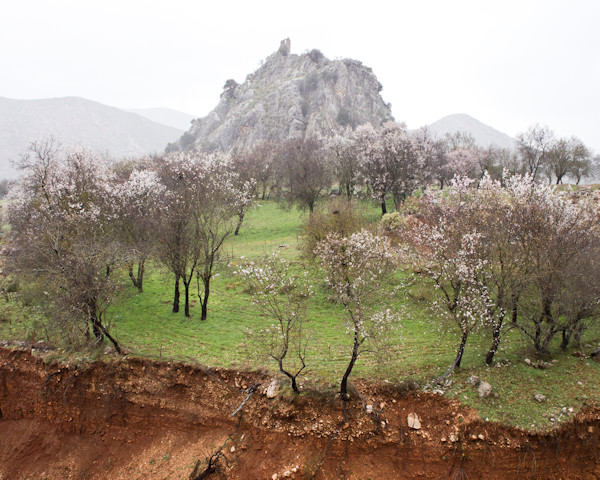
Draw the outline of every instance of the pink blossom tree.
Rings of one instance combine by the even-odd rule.
[[[155,234],[159,217],[157,209],[166,190],[157,173],[147,162],[138,162],[130,172],[124,172],[120,179],[116,179],[114,190],[115,203],[114,204],[117,227],[119,231],[119,237],[126,253],[126,260],[129,277],[139,292],[143,292],[143,283],[146,261],[155,251]],[[134,264],[137,264],[137,273],[134,274]]]
[[[343,237],[338,234],[331,234],[317,245],[316,252],[326,276],[326,282],[331,291],[331,298],[342,305],[346,311],[347,331],[352,337],[352,349],[349,362],[343,374],[340,386],[340,395],[345,401],[348,397],[348,379],[358,358],[369,348],[369,343],[373,344],[382,338],[397,319],[396,315],[386,308],[380,308],[380,299],[384,282],[393,269],[394,257],[388,237],[375,236],[364,229],[347,237]]]
[[[360,154],[360,164],[365,183],[372,189],[372,198],[380,203],[382,210],[382,215],[387,213],[386,196],[391,193],[397,210],[406,197],[410,195],[422,184],[427,176],[425,150],[418,145],[413,137],[409,136],[405,126],[392,122],[387,122],[376,130],[369,124],[357,128],[356,133],[357,144]]]

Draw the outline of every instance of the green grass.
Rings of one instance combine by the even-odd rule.
[[[275,372],[274,364],[264,357],[258,357],[247,332],[259,330],[270,324],[252,305],[241,278],[233,272],[245,261],[274,251],[298,263],[298,268],[315,269],[313,265],[303,263],[298,254],[300,227],[307,214],[293,209],[281,209],[273,202],[266,201],[248,213],[239,236],[230,238],[223,250],[224,263],[213,280],[207,321],[202,322],[194,283],[190,318],[172,312],[173,277],[157,265],[149,264],[141,295],[123,274],[125,289],[107,317],[112,332],[133,355],[237,368],[267,368]],[[597,405],[600,398],[600,386],[597,381],[600,368],[596,362],[572,356],[570,351],[557,353],[557,363],[545,370],[538,370],[526,365],[522,358],[536,359],[528,349],[530,345],[514,330],[508,335],[497,355],[497,359],[505,359],[509,366],[485,367],[484,358],[491,341],[486,334],[473,335],[468,342],[462,366],[451,378],[453,383],[444,394],[478,410],[482,418],[531,429],[545,429],[572,416],[567,410],[572,407],[575,413],[588,405]],[[403,314],[403,321],[389,336],[389,348],[384,357],[367,353],[358,360],[352,376],[398,382],[409,379],[418,381],[422,385],[443,372],[454,358],[458,335],[450,326],[440,324],[428,309],[433,290],[423,281],[400,271],[395,279],[409,282],[390,300]],[[319,274],[315,273],[316,294],[309,304],[307,329],[310,333],[308,356],[309,367],[300,382],[333,389],[337,387],[351,350],[351,339],[346,333],[343,308],[327,300]],[[52,336],[44,327],[43,317],[32,308],[23,306],[17,302],[0,300],[0,339],[45,339],[46,335]],[[474,374],[489,382],[500,396],[481,400],[473,388],[465,384],[465,379]],[[596,346],[600,340],[600,331],[596,327],[587,333],[584,342]],[[532,398],[535,393],[543,393],[548,400],[540,404]],[[378,218],[378,208],[371,206],[368,214]],[[549,421],[552,413],[557,422]]]

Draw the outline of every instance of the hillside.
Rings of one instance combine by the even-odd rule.
[[[190,123],[197,117],[193,115],[168,108],[136,108],[134,109],[126,109],[126,111],[132,112],[155,122],[178,129],[179,130],[184,131],[190,128]]]
[[[178,138],[181,134],[181,130],[159,124],[139,115],[78,97],[70,97],[34,100],[19,100],[0,97],[0,178],[11,178],[17,176],[17,171],[10,165],[10,161],[17,159],[19,155],[25,151],[31,141],[52,136],[64,146],[77,144],[85,146],[101,154],[106,154],[113,157],[138,156],[154,152],[162,152],[166,144]]]
[[[466,132],[470,134],[480,146],[487,147],[493,145],[503,148],[513,149],[515,145],[515,139],[506,134],[495,129],[466,114],[454,114],[445,117],[427,126],[431,132],[438,137],[442,138],[447,134],[452,134],[458,132]]]
[[[227,79],[217,107],[205,117],[194,120],[192,126],[179,141],[169,146],[170,150],[186,149],[192,146],[208,150],[226,150],[246,147],[267,139],[280,141],[304,135],[321,137],[327,135],[339,125],[358,125],[369,122],[376,126],[392,118],[389,105],[384,102],[380,94],[382,87],[371,69],[356,60],[328,60],[318,49],[299,55],[290,53],[290,40],[281,41],[280,49],[269,56],[258,70],[248,75],[242,85],[231,79]]]

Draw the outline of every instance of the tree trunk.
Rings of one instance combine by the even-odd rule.
[[[460,344],[454,361],[445,373],[439,377],[434,380],[434,384],[440,384],[448,377],[454,372],[455,368],[461,367],[460,366],[468,337],[469,333],[468,331],[463,331]]]
[[[138,293],[143,293],[143,281],[145,270],[145,258],[142,258],[138,263],[137,282]]]
[[[382,216],[386,214],[387,213],[387,209],[385,200],[381,200],[381,204]]]
[[[244,213],[240,213],[238,216],[238,220],[234,233],[235,236],[237,236],[241,227],[245,215],[245,211]]]
[[[492,365],[494,356],[497,351],[501,341],[501,329],[503,321],[503,318],[498,320],[494,325],[492,331],[492,336],[493,338],[492,345],[486,356],[486,364],[490,366]]]
[[[189,288],[192,278],[191,274],[190,277],[188,281],[183,280],[184,286],[184,315],[189,318],[190,316],[190,311],[189,292]]]
[[[468,336],[468,331],[464,331],[461,340],[461,342],[458,349],[456,358],[454,362],[454,368],[460,368],[462,359]]]
[[[563,351],[567,348],[571,338],[572,331],[568,332],[567,333],[567,329],[563,329],[562,334],[562,341],[560,347]]]
[[[207,305],[210,292],[210,277],[206,278],[203,278],[204,290],[204,294],[203,298],[199,299],[201,300],[201,305],[202,309],[201,318],[202,321],[206,320],[207,316]]]
[[[350,375],[356,360],[358,356],[358,351],[360,344],[358,336],[358,331],[355,326],[354,337],[354,343],[353,347],[352,354],[349,364],[342,378],[340,389],[340,393],[341,397],[344,401],[348,400],[347,385],[348,379]]]
[[[114,346],[115,349],[118,354],[122,355],[123,352],[117,340],[113,337],[110,334],[102,324],[100,320],[94,318],[93,325],[94,331],[99,330],[103,336],[109,339]]]
[[[180,297],[179,282],[180,278],[179,275],[176,275],[175,283],[174,296],[172,312],[174,313],[178,313],[179,311],[180,301]]]

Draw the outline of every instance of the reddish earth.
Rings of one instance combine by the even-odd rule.
[[[231,479],[417,479],[600,479],[600,411],[591,411],[550,434],[532,434],[482,421],[472,411],[441,397],[356,380],[356,398],[346,404],[327,395],[309,393],[297,398],[282,396],[269,400],[264,393],[271,379],[265,375],[125,358],[78,368],[46,364],[28,352],[0,349],[0,480],[27,479],[186,479],[190,478]],[[219,451],[216,472],[201,478],[207,458]],[[420,431],[407,427],[407,414],[416,412],[422,423]],[[244,389],[257,383],[262,384],[234,417],[230,416],[248,396]],[[190,474],[199,459],[195,475]]]

